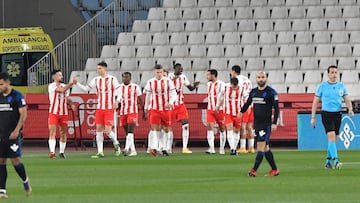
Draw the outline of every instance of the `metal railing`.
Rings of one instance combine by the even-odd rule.
[[[88,58],[96,58],[100,57],[101,50],[104,45],[112,45],[116,44],[118,33],[122,30],[128,30],[123,28],[128,25],[129,18],[124,17],[123,13],[127,10],[121,6],[120,1],[122,0],[114,0],[114,2],[110,4],[82,26],[32,66],[27,70],[28,78],[28,93],[40,93],[44,92],[41,87],[45,87],[45,85],[51,82],[50,72],[55,69],[61,69],[64,76],[64,81],[69,81],[71,72],[84,69],[86,62]]]

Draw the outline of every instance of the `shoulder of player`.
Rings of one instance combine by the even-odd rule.
[[[275,89],[268,85],[267,84],[266,90],[268,90],[271,94],[272,96],[277,95],[277,93]]]
[[[10,94],[12,96],[18,99],[20,99],[24,98],[21,92],[18,91],[14,89],[13,88]]]

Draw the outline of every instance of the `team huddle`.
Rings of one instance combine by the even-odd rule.
[[[49,125],[50,135],[49,140],[50,158],[55,158],[55,150],[56,142],[55,138],[56,126],[60,127],[60,143],[59,158],[65,158],[64,150],[66,145],[67,105],[74,107],[69,95],[68,91],[73,85],[77,85],[82,91],[87,92],[92,89],[96,89],[97,97],[97,105],[95,115],[97,152],[92,158],[104,158],[103,144],[105,135],[112,140],[116,156],[120,156],[121,152],[125,156],[136,156],[134,129],[138,122],[138,108],[142,109],[143,114],[142,118],[148,121],[151,127],[148,136],[148,146],[147,153],[156,156],[160,155],[167,156],[172,153],[173,137],[172,128],[174,121],[181,123],[182,127],[182,153],[191,155],[192,151],[188,148],[189,136],[189,116],[184,100],[184,88],[187,87],[191,91],[195,90],[199,85],[198,81],[191,84],[183,71],[181,64],[174,64],[174,72],[169,74],[160,64],[154,66],[154,77],[147,82],[142,93],[140,86],[131,82],[131,72],[123,72],[121,85],[114,76],[107,74],[107,66],[106,62],[100,62],[97,67],[98,76],[92,79],[87,85],[83,85],[78,82],[76,77],[68,84],[61,83],[62,75],[60,70],[54,71],[52,76],[54,81],[49,87],[50,108],[49,113]],[[258,156],[253,169],[249,172],[249,176],[256,176],[256,170],[264,155],[272,167],[272,175],[279,175],[268,144],[271,129],[276,129],[278,111],[277,92],[266,85],[266,74],[260,71],[257,76],[258,87],[253,89],[251,82],[247,77],[240,75],[241,68],[235,64],[228,75],[231,75],[230,83],[226,83],[217,78],[217,69],[208,69],[206,76],[208,81],[207,85],[208,103],[206,116],[207,128],[207,139],[209,147],[206,153],[215,155],[215,127],[217,122],[220,132],[220,141],[219,154],[225,154],[226,140],[230,148],[230,155],[237,155],[237,153],[255,153],[253,127],[255,123],[255,133],[259,142],[265,142],[257,146]],[[126,135],[126,143],[123,151],[121,151],[117,136],[113,131],[114,123],[118,118],[115,113],[120,106],[120,124],[123,128]],[[273,123],[271,119],[273,107],[275,109]],[[145,100],[141,97],[144,92]],[[261,120],[257,122],[256,117]]]

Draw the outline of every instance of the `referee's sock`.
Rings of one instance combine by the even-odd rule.
[[[328,144],[328,149],[330,152],[330,157],[334,160],[334,164],[336,164],[338,161],[338,157],[336,143],[333,141],[329,141]]]
[[[273,154],[271,150],[269,150],[265,152],[265,157],[270,165],[272,169],[273,170],[277,170],[277,167],[274,160]]]
[[[0,189],[6,189],[7,171],[7,169],[5,164],[0,164]]]
[[[264,152],[260,151],[258,151],[257,154],[253,168],[256,172],[259,167],[262,161],[264,156]]]
[[[20,162],[18,165],[14,165],[14,167],[17,173],[24,182],[27,178],[24,165]]]

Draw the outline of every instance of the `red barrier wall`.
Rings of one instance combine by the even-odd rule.
[[[297,112],[300,110],[307,110],[311,109],[311,103],[313,98],[313,94],[279,94],[280,108],[280,114],[278,130],[272,133],[272,139],[277,140],[297,140]],[[70,110],[68,135],[71,139],[73,137],[87,139],[91,139],[95,137],[94,112],[96,100],[96,95],[90,94],[75,94],[70,96],[80,110],[73,113]],[[47,123],[49,103],[47,94],[27,94],[26,99],[28,106],[28,117],[24,125],[24,139],[35,138],[48,138],[48,128]],[[202,140],[206,139],[206,128],[205,124],[206,106],[206,99],[207,95],[203,94],[193,94],[185,96],[189,113],[190,133],[190,139]],[[149,124],[141,119],[142,112],[140,112],[139,121],[139,126],[135,128],[135,135],[137,139],[146,139],[150,128]],[[181,139],[181,126],[177,122],[174,126],[174,139]],[[118,137],[124,138],[124,131],[118,126]]]

